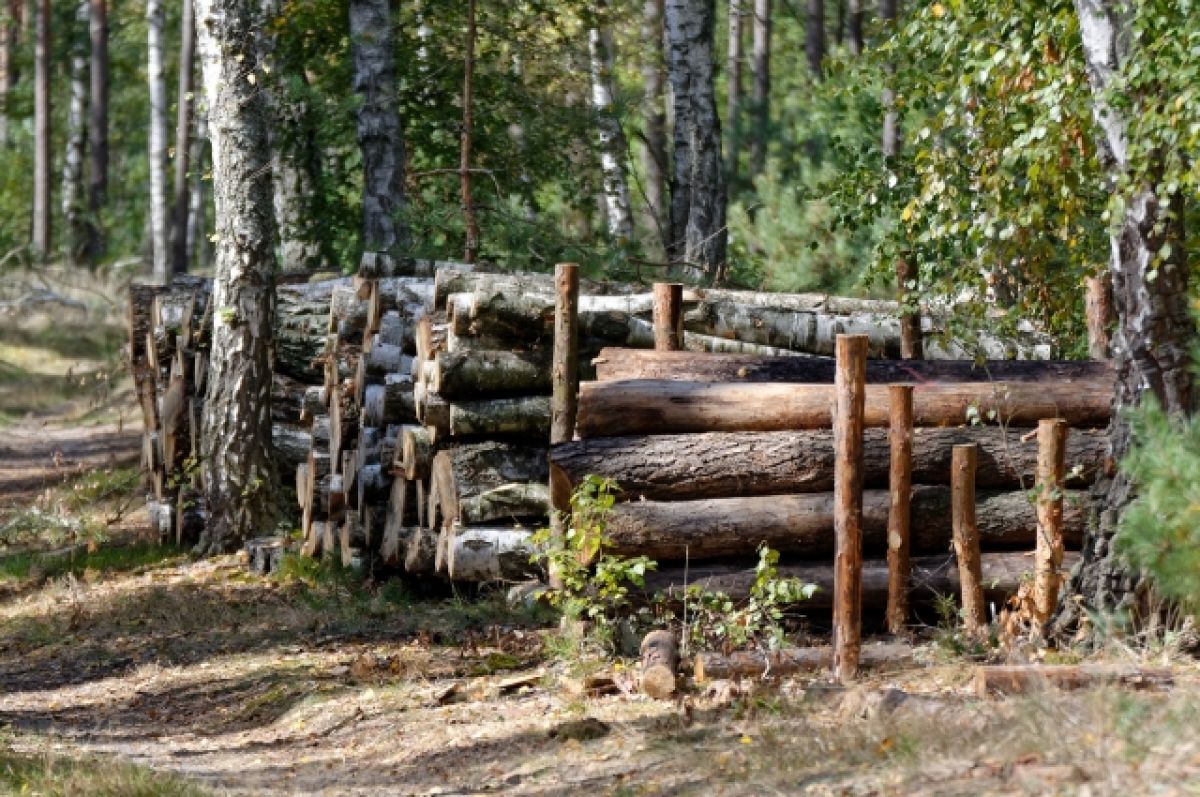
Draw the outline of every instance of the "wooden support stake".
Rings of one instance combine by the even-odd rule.
[[[913,385],[889,385],[890,413],[889,444],[890,448],[890,462],[889,479],[890,499],[887,540],[888,590],[887,624],[890,633],[898,635],[905,631],[908,615],[908,591],[911,572],[910,551],[913,445]]]
[[[835,544],[833,634],[834,650],[832,673],[835,680],[845,683],[853,680],[858,675],[861,646],[862,505],[866,363],[868,338],[864,335],[838,335],[836,343],[834,430],[834,510]]]
[[[683,329],[683,286],[679,283],[654,283],[653,288],[653,319],[655,351],[679,351],[683,349],[684,334]]]
[[[1036,624],[1040,627],[1045,624],[1055,609],[1061,577],[1060,572],[1064,554],[1063,523],[1063,495],[1065,476],[1065,447],[1068,430],[1066,422],[1060,419],[1049,419],[1038,422],[1037,511],[1038,526],[1035,555],[1034,606]]]
[[[1088,334],[1089,356],[1095,360],[1107,360],[1110,355],[1110,329],[1112,325],[1114,313],[1112,299],[1112,290],[1111,277],[1106,273],[1099,276],[1085,278],[1086,293],[1085,298],[1085,311]]]
[[[552,366],[552,387],[550,444],[567,442],[573,439],[578,401],[578,309],[579,287],[578,264],[561,263],[556,265],[555,278],[556,298]],[[554,485],[551,483],[551,535],[555,546],[561,545],[565,534],[564,513],[569,510],[569,495],[554,495]],[[558,573],[550,572],[550,585],[556,588],[562,587]]]
[[[958,564],[962,597],[962,607],[967,633],[977,634],[983,631],[987,623],[986,608],[982,580],[978,529],[976,521],[975,488],[975,479],[977,448],[975,444],[953,446],[952,455],[952,469],[951,474],[953,543]]]

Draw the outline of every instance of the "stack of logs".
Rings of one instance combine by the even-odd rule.
[[[554,446],[551,453],[552,494],[565,495],[589,473],[614,479],[623,491],[606,528],[616,554],[647,555],[660,563],[646,581],[649,590],[678,590],[686,582],[744,597],[753,581],[755,552],[762,543],[783,553],[781,572],[823,587],[805,607],[826,610],[832,597],[835,513],[834,360],[604,349],[596,360],[596,381],[580,385],[576,440]],[[958,592],[958,578],[951,547],[951,456],[954,445],[977,446],[976,497],[984,586],[997,607],[1031,569],[1038,519],[1029,495],[1036,482],[1037,444],[1027,432],[1042,418],[1064,418],[1071,428],[1066,450],[1067,489],[1063,522],[1066,548],[1079,548],[1089,507],[1087,488],[1104,465],[1112,376],[1110,364],[1099,362],[1053,362],[869,361],[866,374],[862,520],[862,606],[882,610],[888,599],[889,496],[889,383],[912,383],[913,409],[911,521],[912,589],[914,600]]]
[[[523,578],[531,573],[529,534],[545,523],[549,510],[548,461],[555,288],[550,275],[478,273],[467,266],[425,264],[422,277],[338,278],[278,286],[273,396],[274,442],[282,481],[295,485],[305,555],[335,555],[345,564],[370,562],[424,576],[469,581]],[[184,277],[165,287],[132,286],[130,298],[130,358],[146,423],[145,464],[152,492],[151,511],[163,535],[185,545],[195,539],[204,521],[203,486],[195,469],[212,319],[209,280]],[[866,332],[873,356],[892,356],[899,347],[899,309],[894,302],[698,289],[684,292],[682,345],[692,352],[724,352],[711,358],[692,355],[694,369],[728,362],[742,381],[779,381],[788,368],[816,369],[800,381],[832,381],[813,354],[828,354],[841,331]],[[652,296],[644,287],[584,282],[579,303],[578,363],[582,376],[606,383],[644,352],[615,353],[604,346],[653,347]],[[687,475],[658,493],[627,479],[623,464],[613,475],[652,512],[660,501],[709,495],[746,498],[792,487],[739,486],[768,476],[757,464],[715,486]],[[622,547],[669,561],[679,558],[679,546],[666,544],[675,533],[649,513],[640,523],[654,525],[659,539]],[[580,436],[623,434],[621,425],[637,416],[606,421],[590,411],[581,415]],[[715,548],[693,560],[745,552],[705,533],[703,524],[695,529]],[[639,376],[688,375],[674,365],[647,359]],[[1045,355],[1045,342],[1031,334],[1024,348],[1003,350],[1006,355]],[[1018,479],[1006,471],[992,487],[1015,488]],[[987,340],[972,353],[996,353],[998,344]],[[929,354],[960,354],[962,345],[951,344]],[[942,495],[936,489],[920,499],[933,507]],[[604,467],[580,461],[579,467],[608,474]],[[571,469],[566,459],[554,466],[556,474]]]

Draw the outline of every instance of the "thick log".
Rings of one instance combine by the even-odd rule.
[[[349,567],[354,560],[359,557],[366,546],[366,540],[358,511],[347,511],[339,529],[339,562],[344,567]]]
[[[660,380],[582,383],[575,431],[581,437],[716,431],[766,431],[825,428],[832,424],[833,385],[700,383]],[[981,421],[1027,427],[1046,417],[1061,417],[1073,426],[1101,427],[1108,423],[1112,389],[1109,380],[1080,380],[1076,382],[921,384],[914,387],[914,424],[924,426],[960,425],[976,415]],[[868,385],[866,389],[865,425],[875,427],[887,426],[888,412],[886,385]]]
[[[389,526],[385,531],[380,546],[380,558],[386,566],[398,569],[404,565],[407,552],[413,536],[422,531],[413,526]]]
[[[400,528],[416,526],[417,516],[415,497],[415,490],[412,483],[402,477],[397,477],[392,480],[389,492],[387,511],[385,522],[385,534]]]
[[[448,401],[534,395],[551,395],[551,374],[549,353],[544,347],[529,352],[499,351],[439,352],[435,359],[430,387]]]
[[[781,677],[798,673],[829,669],[833,660],[833,649],[828,646],[788,647],[777,650],[743,650],[724,654],[716,652],[699,652],[693,659],[694,680],[699,683],[720,679]],[[911,664],[913,660],[913,649],[911,645],[896,643],[867,643],[861,648],[860,664],[864,669]]]
[[[681,564],[650,571],[646,576],[642,594],[648,597],[660,594],[671,599],[681,598],[688,587],[727,595],[734,600],[745,600],[756,578],[756,567],[751,564],[738,565],[718,564],[703,566]],[[912,561],[911,601],[915,604],[927,604],[940,596],[956,596],[959,592],[958,570],[952,555],[915,556]],[[1017,591],[1021,583],[1031,575],[1032,561],[1028,554],[1012,552],[982,554],[981,562],[986,599],[1000,605]],[[832,603],[833,569],[829,563],[782,564],[778,569],[778,577],[795,579],[818,586],[817,592],[798,606],[805,612],[828,612]],[[864,609],[884,611],[887,601],[887,565],[884,559],[870,559],[863,562],[862,596]],[[1079,560],[1078,554],[1068,553],[1067,566]]]
[[[603,348],[595,358],[596,378],[601,381],[664,379],[683,381],[813,383],[832,384],[834,377],[834,360],[830,357],[764,357],[736,354],[699,354],[692,352],[663,352],[639,349]],[[1111,363],[1086,361],[952,360],[871,361],[867,365],[868,384],[946,382],[1043,382],[1106,380],[1111,385],[1113,374]]]
[[[536,550],[530,541],[532,534],[531,529],[520,527],[466,527],[455,524],[447,540],[447,573],[451,580],[475,582],[504,581],[523,581],[538,574],[538,569],[531,561]]]
[[[305,382],[313,383],[320,380],[323,370],[320,361],[324,351],[326,336],[329,330],[330,304],[335,289],[350,286],[349,277],[319,282],[279,285],[276,290],[275,371]]]
[[[312,437],[308,430],[289,424],[275,423],[272,427],[272,440],[275,452],[275,460],[277,469],[282,477],[295,472],[299,464],[307,462],[308,453],[312,446]]]
[[[656,283],[653,287],[653,306],[652,315],[655,337],[654,349],[658,351],[678,351],[684,348],[683,303],[683,285],[678,283]]]
[[[907,624],[908,608],[908,584],[910,576],[912,479],[913,459],[912,391],[911,385],[893,385],[889,387],[891,417],[888,432],[890,450],[889,487],[890,502],[887,535],[887,559],[889,570],[889,592],[886,616],[889,631],[896,635],[903,633]]]
[[[434,310],[445,310],[450,294],[488,292],[499,292],[515,294],[541,293],[552,299],[554,292],[554,276],[550,274],[523,272],[495,273],[473,272],[454,267],[440,269],[434,279]],[[581,287],[584,292],[594,295],[617,295],[642,291],[645,287],[624,283],[613,283],[605,281],[581,280]]]
[[[505,484],[469,497],[459,497],[459,521],[465,525],[482,524],[490,521],[544,518],[549,514],[549,486],[544,482]]]
[[[827,429],[797,431],[712,433],[591,438],[553,446],[550,452],[552,479],[563,483],[568,494],[588,473],[615,479],[623,491],[619,499],[680,500],[832,491],[833,454],[832,431]],[[993,426],[913,429],[912,444],[912,482],[927,484],[949,484],[952,446],[971,442],[978,446],[977,486],[990,489],[1028,489],[1036,483],[1037,441],[1023,439],[1018,433]],[[1107,457],[1107,436],[1103,430],[1072,430],[1066,446],[1067,487],[1084,487],[1091,483]],[[884,488],[889,484],[890,453],[888,429],[867,429],[864,435],[864,486]]]
[[[1170,669],[1163,668],[1124,667],[1113,665],[981,665],[974,670],[973,687],[977,697],[984,698],[998,694],[1007,695],[1040,692],[1049,689],[1069,690],[1105,686],[1117,686],[1136,689],[1160,689],[1173,685],[1175,677]]]
[[[326,332],[336,334],[339,341],[346,342],[360,343],[368,320],[369,303],[358,288],[352,283],[334,287],[328,306]]]
[[[432,479],[437,491],[439,510],[445,518],[451,521],[462,520],[463,502],[503,487],[514,489],[512,485],[527,485],[531,483],[547,484],[548,473],[544,448],[488,442],[441,451],[435,456],[432,467]],[[478,511],[487,504],[482,500],[471,504],[471,511]]]
[[[365,387],[362,406],[362,422],[368,426],[382,427],[391,424],[416,423],[416,409],[411,375],[404,373],[387,374],[381,384],[372,384]]]
[[[445,424],[439,425],[441,412],[430,413],[431,404],[436,410],[437,404],[426,400],[426,425],[437,429],[439,433],[455,438],[517,436],[530,440],[548,441],[551,427],[551,398],[546,396],[528,396],[515,398],[503,398],[472,401],[452,402],[446,405]]]
[[[609,515],[606,532],[617,555],[645,555],[660,561],[704,560],[752,555],[761,542],[781,552],[809,557],[826,557],[834,552],[834,499],[829,493],[667,502],[637,501],[616,504]],[[1037,525],[1036,511],[1024,491],[981,492],[978,497],[978,526],[983,549],[1008,550],[1033,547]],[[952,537],[951,489],[941,486],[915,486],[911,506],[912,527],[911,544],[915,552],[947,551]],[[863,543],[866,550],[878,553],[885,551],[891,499],[888,490],[868,490],[863,493]],[[1091,500],[1085,492],[1068,494],[1063,526],[1067,542],[1077,548],[1081,541]]]
[[[417,277],[391,277],[380,279],[374,283],[368,303],[367,328],[373,332],[382,329],[384,316],[389,313],[395,313],[405,320],[405,326],[409,327],[433,305],[433,279]]]
[[[403,562],[405,571],[414,574],[428,574],[434,572],[436,550],[438,534],[426,528],[417,526],[408,538],[404,553]]]
[[[1036,483],[1038,530],[1035,552],[1034,603],[1035,620],[1039,629],[1046,623],[1055,608],[1062,579],[1061,565],[1064,549],[1062,522],[1065,466],[1065,443],[1068,432],[1066,424],[1056,418],[1039,422],[1037,438],[1039,448],[1038,463],[1038,478]]]
[[[415,354],[415,319],[406,319],[398,310],[392,310],[384,313],[380,319],[377,336],[373,338],[372,343],[376,340],[382,343],[399,347],[407,354]],[[364,346],[366,342],[364,338]]]
[[[640,645],[641,666],[640,681],[641,692],[653,698],[663,700],[672,698],[677,690],[677,673],[679,666],[678,640],[673,632],[660,629],[649,632],[643,639]]]
[[[980,563],[981,547],[975,483],[976,451],[974,445],[964,445],[953,448],[952,473],[952,510],[953,544],[961,584],[963,617],[966,630],[971,634],[979,634],[986,628],[987,616]]]
[[[431,435],[425,427],[413,425],[402,426],[399,445],[396,450],[399,455],[398,468],[405,478],[413,480],[420,479],[427,479],[435,452]]]
[[[861,577],[863,546],[863,442],[866,375],[867,335],[839,335],[836,342],[837,364],[835,376],[834,437],[834,490],[833,494],[835,553],[832,675],[838,681],[844,683],[855,679],[858,675],[861,644]]]

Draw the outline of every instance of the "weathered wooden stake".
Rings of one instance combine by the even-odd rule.
[[[889,478],[890,500],[887,537],[888,591],[887,623],[890,634],[904,633],[908,614],[908,589],[911,571],[910,550],[913,445],[913,385],[889,385],[890,413],[889,442],[890,446],[890,463]]]
[[[552,387],[550,444],[573,440],[578,398],[578,305],[579,287],[578,264],[561,263],[556,265],[555,277],[556,299],[552,364]],[[565,494],[551,483],[551,533],[555,545],[561,544],[564,533],[563,513],[570,510],[569,493]],[[561,582],[558,573],[550,572],[551,587],[561,587]]]
[[[1064,550],[1063,529],[1063,493],[1065,477],[1065,447],[1068,430],[1066,422],[1060,419],[1047,419],[1039,422],[1037,433],[1038,443],[1037,484],[1037,509],[1038,527],[1035,556],[1034,603],[1036,623],[1039,627],[1045,623],[1053,612],[1057,601]]]
[[[838,335],[836,343],[834,434],[835,447],[834,478],[834,511],[835,545],[833,633],[834,649],[832,673],[836,681],[845,682],[853,680],[858,674],[861,645],[862,504],[866,361],[868,338],[864,335]]]
[[[953,446],[952,455],[952,520],[954,548],[958,564],[964,622],[968,633],[978,634],[986,627],[987,619],[982,580],[978,529],[976,524],[975,479],[977,448],[974,444]]]
[[[1109,358],[1110,330],[1113,320],[1113,312],[1111,278],[1107,273],[1099,276],[1085,278],[1086,293],[1085,298],[1085,313],[1088,332],[1088,340],[1089,356],[1095,360],[1104,360]]]
[[[653,320],[655,344],[655,351],[679,351],[683,349],[683,308],[682,304],[683,286],[679,283],[655,283],[653,287]]]

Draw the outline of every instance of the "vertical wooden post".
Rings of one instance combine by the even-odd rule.
[[[656,351],[679,351],[683,349],[683,319],[682,296],[683,286],[679,283],[654,283],[653,288],[653,319],[655,346]]]
[[[862,503],[866,362],[868,339],[866,335],[838,335],[836,341],[834,432],[835,453],[834,496],[835,552],[833,631],[833,678],[842,683],[853,680],[858,674],[861,645]]]
[[[908,614],[908,590],[911,571],[910,560],[910,539],[913,429],[913,386],[904,384],[889,385],[890,501],[887,539],[888,587],[887,621],[889,632],[898,635],[905,631]]]
[[[1111,277],[1106,273],[1099,276],[1085,278],[1086,293],[1085,298],[1085,313],[1088,332],[1088,340],[1089,356],[1095,360],[1104,360],[1109,358],[1110,328],[1113,321],[1113,313]]]
[[[900,315],[901,359],[915,359],[919,360],[924,358],[920,313],[903,314]],[[911,266],[905,259],[901,259],[896,262],[897,299],[903,306],[908,290],[907,283],[916,277]]]
[[[1034,603],[1036,625],[1040,628],[1054,611],[1057,600],[1064,549],[1062,528],[1063,508],[1063,491],[1065,476],[1065,446],[1068,430],[1066,422],[1061,419],[1045,419],[1040,421],[1037,429],[1038,447],[1037,474],[1037,511],[1038,527],[1035,555]]]
[[[567,442],[573,440],[578,398],[578,304],[579,288],[578,265],[571,263],[556,264],[555,277],[556,299],[552,365],[551,444]],[[555,545],[560,544],[564,534],[563,514],[570,509],[569,490],[551,480],[551,532]],[[557,573],[550,572],[551,587],[562,587]]]
[[[953,541],[959,572],[963,612],[966,629],[970,634],[978,634],[986,627],[987,619],[982,580],[979,535],[976,521],[975,486],[977,448],[975,444],[953,446],[951,476]]]

